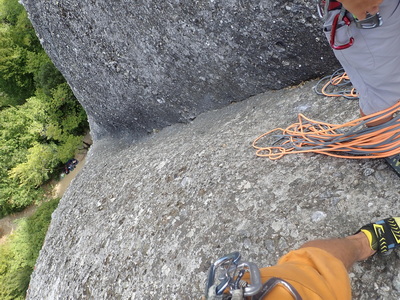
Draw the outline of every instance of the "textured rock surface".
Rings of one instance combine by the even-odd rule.
[[[244,258],[264,266],[274,264],[279,256],[313,238],[337,237],[352,233],[365,223],[399,212],[399,178],[380,160],[346,160],[316,155],[303,155],[289,156],[274,162],[256,157],[250,145],[254,138],[267,130],[294,122],[299,111],[311,117],[332,122],[342,122],[357,117],[357,103],[316,97],[311,90],[312,82],[300,87],[269,92],[221,109],[202,114],[191,123],[173,125],[134,144],[126,144],[111,140],[98,141],[90,151],[86,165],[67,191],[54,214],[52,223],[31,281],[28,299],[200,299],[209,261],[234,250],[240,250]],[[399,299],[399,258],[396,252],[388,257],[377,257],[356,265],[351,274],[354,299]]]
[[[242,100],[270,89],[279,89],[331,71],[336,63],[321,34],[320,21],[317,17],[314,1],[295,0],[291,1],[275,0],[185,1],[177,0],[155,1],[116,1],[96,0],[88,1],[66,0],[54,1],[22,0],[45,49],[71,85],[76,95],[87,111],[95,139],[106,136],[149,132],[177,122],[186,122],[196,117],[199,113],[224,106],[234,101]]]
[[[335,63],[322,38],[312,1],[242,0],[214,1],[131,1],[23,0],[43,45],[52,59],[65,76],[88,113],[95,141],[83,170],[73,182],[56,211],[31,281],[28,299],[199,299],[202,291],[209,261],[234,250],[240,250],[244,258],[264,266],[275,263],[279,256],[313,238],[334,237],[352,233],[362,224],[399,211],[398,177],[380,160],[349,161],[314,155],[302,155],[287,157],[275,162],[255,157],[250,144],[255,137],[267,130],[292,123],[299,112],[327,121],[342,122],[355,117],[358,111],[356,102],[341,102],[317,97],[311,93],[311,83],[296,88],[268,92],[239,103],[227,105],[271,89],[279,89],[331,70]],[[355,299],[400,299],[398,254],[374,259],[357,265],[351,273]],[[156,132],[138,141],[137,136],[147,132]],[[160,131],[153,130],[175,124]]]

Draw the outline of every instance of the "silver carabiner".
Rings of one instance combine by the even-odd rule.
[[[330,1],[328,0],[323,1],[321,0],[317,0],[316,7],[317,5],[317,10],[318,14],[321,19],[325,20],[325,19],[327,15],[328,10]]]
[[[375,15],[372,15],[368,13],[367,14],[366,18],[363,20],[355,20],[356,27],[360,29],[373,29],[382,26],[383,22],[382,18],[379,13],[378,11]]]
[[[221,295],[225,289],[229,286],[233,279],[229,274],[232,268],[236,270],[238,262],[240,261],[241,256],[239,252],[233,252],[216,260],[210,267],[208,273],[208,277],[206,285],[206,299],[208,299],[213,295]],[[222,275],[218,278],[219,282],[217,285],[216,281],[216,275]],[[219,271],[223,271],[223,274],[217,274],[218,269],[222,269]]]
[[[244,296],[248,297],[249,296],[253,296],[255,295],[261,290],[262,286],[261,277],[259,269],[256,264],[249,262],[240,261],[238,265],[237,264],[237,269],[240,270],[245,269],[250,275],[250,282],[244,289]]]
[[[294,298],[296,300],[302,300],[301,296],[293,286],[288,282],[280,278],[279,278],[274,277],[269,279],[266,283],[264,283],[262,290],[256,296],[251,299],[254,300],[260,300],[262,299],[268,294],[272,291],[272,289],[278,285],[282,285]]]
[[[245,262],[240,260],[241,257],[239,252],[233,252],[217,260],[210,266],[206,286],[206,299],[217,299],[229,287],[231,295],[238,288],[239,282],[244,272],[249,273],[250,277],[249,283],[239,288],[243,291],[243,296],[247,297],[256,295],[261,290],[262,286],[261,278],[259,269],[256,264],[249,262]]]

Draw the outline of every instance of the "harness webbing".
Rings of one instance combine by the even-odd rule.
[[[385,110],[342,124],[331,124],[310,119],[301,114],[298,115],[298,122],[289,126],[285,129],[279,128],[275,129],[263,134],[254,140],[253,146],[256,150],[256,155],[262,157],[267,157],[273,160],[279,159],[287,154],[306,153],[318,153],[336,157],[357,159],[376,158],[381,158],[391,156],[400,153],[400,115],[395,116],[393,119],[381,125],[371,127],[367,127],[366,124],[372,122],[382,120],[388,118],[400,109],[400,102]],[[259,144],[265,144],[267,137],[273,137],[275,141],[264,146]]]

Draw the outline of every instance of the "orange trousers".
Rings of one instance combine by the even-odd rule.
[[[262,282],[265,282],[272,277],[277,277],[283,279],[291,284],[298,292],[302,297],[303,300],[351,300],[351,289],[350,282],[347,271],[342,262],[327,252],[321,249],[312,247],[308,247],[292,251],[280,258],[277,265],[260,269]],[[293,296],[282,286],[278,285],[262,300],[294,300]]]

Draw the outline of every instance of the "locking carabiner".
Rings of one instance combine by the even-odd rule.
[[[343,50],[348,48],[352,46],[354,42],[354,38],[350,36],[349,37],[349,42],[345,44],[340,45],[336,45],[335,39],[336,35],[336,31],[338,27],[339,21],[343,21],[345,26],[350,26],[351,22],[351,20],[345,15],[346,11],[345,10],[341,10],[335,17],[333,21],[331,30],[330,39],[330,46],[335,50]]]
[[[214,296],[221,295],[226,288],[232,283],[232,278],[229,274],[229,270],[232,266],[236,269],[238,263],[239,263],[241,256],[239,252],[233,252],[216,260],[209,268],[208,277],[206,285],[206,295],[212,295]],[[217,274],[217,272],[223,270],[223,274]],[[218,280],[220,282],[216,282],[216,276],[219,277]]]
[[[207,300],[215,300],[221,298],[225,290],[229,289],[232,294],[236,293],[245,297],[250,297],[257,294],[262,289],[262,284],[259,270],[256,264],[250,262],[240,261],[241,256],[239,252],[234,252],[232,253],[220,258],[210,266],[206,286],[205,295]],[[243,282],[241,279],[244,273],[249,273],[251,283]],[[244,286],[243,283],[247,283]]]

